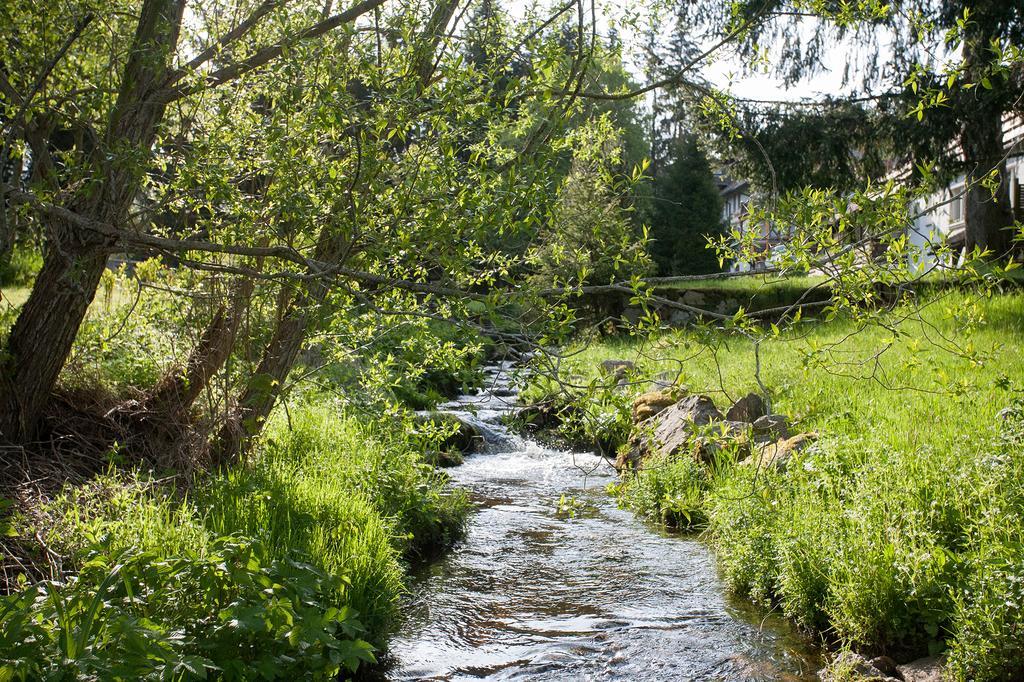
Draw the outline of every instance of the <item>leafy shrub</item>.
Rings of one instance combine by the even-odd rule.
[[[987,680],[1024,679],[1024,618],[1020,615],[1024,604],[1024,491],[1020,483],[1024,478],[1024,400],[1018,398],[1006,412],[1003,433],[991,452],[978,462],[979,478],[984,482],[975,489],[978,498],[995,501],[981,509],[971,534],[973,540],[965,562],[969,578],[957,596],[953,624],[949,666],[958,679]]]
[[[273,679],[299,674],[314,679],[333,679],[343,667],[353,672],[361,662],[373,661],[372,647],[360,638],[363,628],[352,611],[329,606],[329,595],[336,593],[335,580],[310,565],[292,559],[268,560],[259,546],[242,540],[226,538],[213,541],[204,557],[194,553],[167,557],[151,552],[109,552],[109,547],[97,546],[90,549],[78,575],[65,584],[50,582],[36,584],[0,600],[0,677],[7,679],[206,679],[211,676],[227,679]]]
[[[633,396],[624,391],[616,390],[613,377],[601,377],[591,381],[583,388],[565,389],[556,382],[539,377],[532,377],[531,382],[521,394],[521,400],[529,404],[544,404],[548,413],[557,415],[558,436],[573,446],[595,449],[611,457],[629,441],[632,428],[632,408]],[[572,383],[583,384],[583,379],[577,382],[575,376]]]
[[[693,530],[703,527],[708,522],[704,509],[704,496],[708,487],[709,477],[707,470],[688,454],[646,462],[643,475],[635,475],[618,488],[620,499],[625,506],[640,514],[674,527]]]

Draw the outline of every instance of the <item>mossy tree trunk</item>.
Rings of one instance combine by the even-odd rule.
[[[102,146],[91,155],[90,180],[62,205],[81,219],[73,221],[49,213],[45,227],[47,241],[43,267],[11,331],[0,362],[0,433],[5,441],[22,442],[35,438],[43,411],[70,352],[78,330],[95,295],[113,240],[100,226],[124,227],[129,219],[129,211],[143,184],[144,160],[148,159],[167,105],[161,90],[172,63],[182,21],[185,0],[145,0],[125,65],[116,102],[111,110]]]

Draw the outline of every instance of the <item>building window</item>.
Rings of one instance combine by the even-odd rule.
[[[958,185],[951,188],[952,199],[949,208],[950,224],[958,224],[964,221],[964,195],[965,185]]]

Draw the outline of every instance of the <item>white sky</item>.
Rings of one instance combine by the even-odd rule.
[[[854,87],[843,87],[842,83],[845,67],[852,54],[848,46],[838,42],[824,56],[825,71],[786,90],[780,79],[766,73],[744,74],[743,63],[729,47],[725,47],[715,55],[713,60],[701,69],[702,74],[716,86],[727,90],[736,97],[755,99],[778,100],[818,99],[827,95],[836,96],[850,93]],[[607,33],[608,17],[620,18],[632,7],[638,6],[626,0],[599,0],[597,8],[599,32]],[[561,4],[565,0],[503,0],[502,5],[514,18],[521,18],[529,5],[536,1],[540,7]],[[640,38],[617,20],[626,55],[640,55],[639,46],[630,44]],[[642,13],[649,6],[664,0],[639,0],[639,9]],[[709,47],[719,37],[710,35],[705,42]],[[638,69],[634,69],[636,80],[642,83],[644,79]],[[685,2],[689,0],[667,0],[671,2]],[[671,23],[666,20],[666,28]]]

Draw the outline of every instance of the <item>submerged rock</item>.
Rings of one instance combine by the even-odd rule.
[[[762,397],[755,393],[750,393],[735,402],[726,414],[726,418],[731,421],[754,423],[759,418],[765,416],[767,412],[767,407]]]

